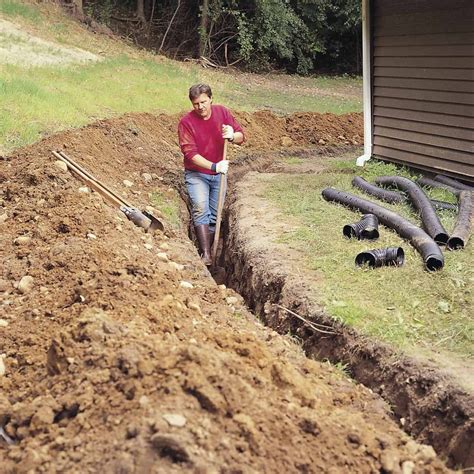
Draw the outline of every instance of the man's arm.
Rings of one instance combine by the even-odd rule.
[[[209,161],[201,155],[197,154],[191,158],[191,162],[196,165],[202,168],[210,170],[212,169],[213,162]]]

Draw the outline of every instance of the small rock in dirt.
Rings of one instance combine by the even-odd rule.
[[[157,253],[157,257],[160,261],[167,262],[169,261],[169,259],[166,253],[162,252],[158,252],[160,253]]]
[[[129,188],[133,186],[133,182],[132,182],[128,180],[123,180],[123,183],[125,187],[129,187]]]
[[[2,279],[0,279],[0,292],[4,292],[8,290],[12,287],[9,281]]]
[[[139,400],[139,405],[143,407],[148,405],[149,403],[149,399],[146,395],[142,395]]]
[[[198,314],[202,314],[201,309],[199,305],[195,303],[188,303],[188,308],[192,310],[197,312]]]
[[[6,369],[4,361],[4,355],[0,355],[0,377],[5,375],[6,371]]]
[[[67,167],[66,163],[65,163],[61,160],[56,160],[54,163],[54,164],[59,170],[67,172],[68,171],[68,167]]]
[[[326,142],[324,139],[319,139],[318,141],[318,145],[319,144],[323,145],[327,143]]]
[[[360,436],[356,433],[349,433],[347,436],[348,441],[352,444],[356,446],[359,446],[361,443]]]
[[[150,442],[153,447],[158,453],[162,457],[166,457],[170,458],[173,462],[178,463],[185,463],[190,461],[190,457],[188,453],[183,444],[182,440],[178,437],[171,434],[164,434],[156,433],[151,437]]]
[[[316,420],[315,420],[308,418],[304,418],[299,424],[300,429],[305,432],[313,435],[316,436],[320,434],[321,430]]]
[[[143,181],[147,184],[151,183],[153,179],[152,175],[148,173],[143,173],[142,175]]]
[[[402,463],[402,474],[412,474],[415,468],[415,463],[412,461],[406,461]]]
[[[380,460],[382,467],[387,474],[399,472],[400,468],[399,459],[398,455],[395,451],[387,450],[382,452],[380,456]]]
[[[177,263],[173,261],[169,261],[168,264],[169,262],[170,267],[178,271],[183,271],[184,269],[184,265]]]
[[[20,246],[28,244],[31,240],[32,239],[28,236],[25,235],[21,236],[20,236],[14,239],[14,244],[18,246]]]
[[[19,283],[17,288],[20,293],[25,294],[31,291],[33,287],[34,282],[34,278],[31,276],[27,275],[23,277],[22,277]]]
[[[168,413],[162,415],[163,419],[171,426],[176,427],[183,427],[185,426],[187,421],[185,417],[184,416],[179,414]]]
[[[181,281],[180,283],[180,287],[188,289],[191,289],[195,287],[189,282],[185,281]]]
[[[159,302],[159,306],[167,306],[171,305],[174,301],[174,299],[173,295],[169,294],[168,294],[163,297],[163,299]]]
[[[2,214],[0,214],[0,224],[4,223],[8,218],[8,214],[6,212]]]
[[[226,285],[222,284],[217,286],[219,287],[218,288],[221,290],[226,290],[227,286],[226,288]]]
[[[140,427],[137,425],[133,423],[131,423],[128,427],[127,425],[126,435],[127,439],[131,439],[137,437],[140,432]]]
[[[148,243],[145,243],[144,245],[145,249],[150,250],[154,249],[153,248],[153,245]]]
[[[83,187],[79,187],[78,190],[81,193],[86,194],[90,194],[90,189],[86,186],[81,186]]]
[[[280,140],[281,146],[286,147],[290,147],[293,145],[293,141],[290,137],[284,136],[282,136]]]
[[[162,243],[161,243],[159,247],[163,250],[169,250],[170,247],[168,243],[164,242]]]
[[[97,236],[95,234],[91,233],[87,233],[87,238],[90,240],[96,240],[97,238]]]
[[[234,305],[238,303],[238,298],[234,296],[229,296],[231,297],[227,297],[226,300],[227,304],[232,305]]]
[[[5,327],[7,327],[9,324],[9,322],[3,319],[0,319],[0,328]]]

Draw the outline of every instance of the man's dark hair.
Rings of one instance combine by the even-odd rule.
[[[206,84],[200,83],[201,84],[196,84],[190,87],[189,92],[189,98],[191,101],[197,98],[202,94],[206,94],[209,98],[212,98],[212,92],[210,86]]]

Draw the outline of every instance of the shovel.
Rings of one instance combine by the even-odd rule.
[[[220,231],[226,186],[226,174],[220,174],[220,178],[218,202],[214,240],[211,252],[211,273],[217,284],[221,284],[225,282],[225,268],[217,266],[216,261],[218,247],[220,234]],[[224,140],[223,160],[226,160],[228,140]]]
[[[160,221],[150,213],[146,211],[143,212],[132,206],[120,196],[97,179],[70,158],[63,151],[52,151],[54,156],[65,163],[70,171],[77,175],[77,176],[110,203],[117,207],[136,225],[145,229],[147,233],[151,233],[158,229],[163,231],[164,227],[161,221]]]

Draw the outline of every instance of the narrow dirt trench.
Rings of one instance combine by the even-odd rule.
[[[301,263],[282,246],[275,243],[274,236],[284,234],[287,224],[274,220],[275,212],[258,192],[263,176],[276,172],[297,172],[293,166],[289,171],[270,156],[254,159],[250,167],[246,158],[236,173],[227,198],[227,210],[223,224],[224,245],[219,263],[226,268],[226,284],[240,294],[251,311],[267,326],[283,335],[294,335],[299,340],[306,355],[312,359],[346,366],[354,380],[377,393],[390,405],[393,417],[405,431],[419,441],[433,446],[437,452],[446,458],[449,466],[471,467],[474,463],[473,446],[473,396],[467,392],[447,373],[432,363],[402,355],[396,350],[381,342],[369,339],[356,331],[335,321],[318,306],[298,268]],[[320,172],[324,167],[323,162],[331,158],[333,152],[305,151],[311,158],[301,172]]]
[[[344,472],[409,472],[438,473],[450,471],[432,448],[412,440],[389,416],[389,408],[378,395],[341,375],[335,368],[306,357],[299,345],[256,320],[235,290],[217,286],[201,262],[185,228],[172,224],[172,214],[165,214],[166,206],[182,192],[182,164],[176,141],[177,117],[134,114],[58,134],[0,159],[0,460],[1,472],[79,473],[202,472],[208,473],[287,472],[295,473]],[[322,134],[335,147],[341,147],[341,137],[361,134],[361,116],[336,117],[305,114],[284,119],[263,113],[240,116],[248,132],[247,156],[237,160],[245,171],[265,165],[268,171],[278,169],[255,154],[280,147],[278,139],[286,134],[298,145],[313,146],[301,137],[311,136],[316,144]],[[302,309],[281,298],[289,287],[285,273],[267,274],[270,262],[258,248],[250,253],[241,248],[246,238],[242,226],[253,219],[251,215],[238,215],[233,193],[229,200],[229,251],[225,249],[233,284],[248,300],[248,306],[261,316],[270,303],[281,301],[288,308]],[[138,207],[145,208],[159,196],[155,209],[166,223],[165,232],[147,234],[56,162],[51,150],[61,150]]]

